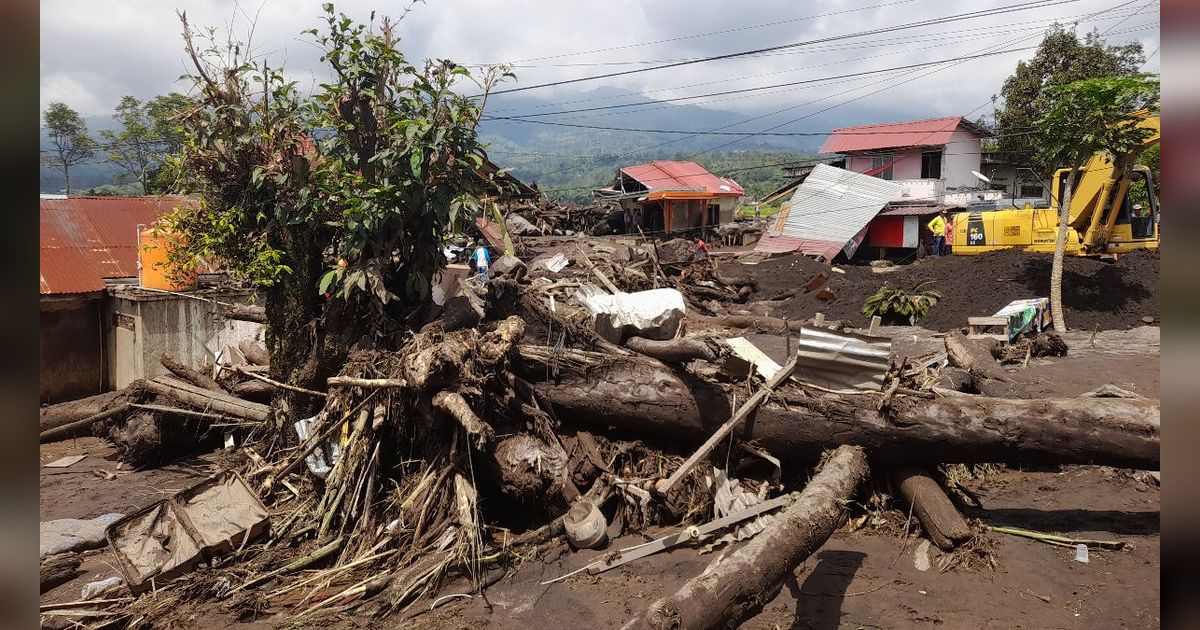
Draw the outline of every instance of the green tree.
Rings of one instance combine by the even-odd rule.
[[[86,123],[77,112],[61,102],[52,102],[43,113],[46,127],[53,147],[43,158],[43,163],[61,170],[64,176],[66,193],[70,194],[70,170],[72,166],[95,156],[96,142],[88,133]]]
[[[375,28],[359,24],[325,4],[325,28],[306,31],[321,49],[331,77],[313,95],[302,95],[280,69],[248,58],[249,45],[221,45],[214,31],[197,31],[181,13],[197,103],[179,119],[186,136],[180,167],[202,198],[197,207],[177,209],[170,220],[186,244],[172,255],[182,262],[197,256],[218,256],[229,270],[264,290],[272,370],[279,379],[316,388],[341,367],[350,344],[364,337],[392,339],[411,322],[419,323],[429,305],[431,279],[445,264],[441,245],[454,229],[465,227],[494,185],[478,171],[484,160],[476,131],[485,99],[465,99],[463,90],[486,92],[508,72],[492,68],[476,81],[466,69],[447,60],[427,61],[418,69],[403,56],[392,20],[385,19]],[[314,401],[284,396],[288,413],[309,413]]]
[[[1031,132],[1051,105],[1053,88],[1078,81],[1095,78],[1136,75],[1145,60],[1141,44],[1137,42],[1118,46],[1107,45],[1096,29],[1080,40],[1075,31],[1057,23],[1050,28],[1032,59],[1019,62],[1013,74],[1004,81],[994,114],[995,130],[998,136],[997,150],[1048,175],[1063,165],[1039,159],[1036,143]]]
[[[114,117],[122,126],[120,131],[102,131],[101,136],[107,146],[106,160],[122,170],[117,178],[118,183],[138,182],[141,186],[143,194],[148,193],[148,174],[155,162],[157,142],[142,103],[134,96],[123,96],[114,111]]]
[[[1066,165],[1070,169],[1060,192],[1059,222],[1051,273],[1050,298],[1055,330],[1066,331],[1065,313],[1062,304],[1062,269],[1070,217],[1071,197],[1078,173],[1096,153],[1106,154],[1114,165],[1114,178],[1127,177],[1143,142],[1153,132],[1137,125],[1145,115],[1158,113],[1159,80],[1149,75],[1089,79],[1051,88],[1048,92],[1048,106],[1037,122],[1038,133],[1030,136],[1038,157],[1045,163]]]
[[[171,93],[143,102],[132,96],[124,96],[115,109],[114,118],[122,124],[119,131],[105,131],[100,134],[108,146],[107,161],[119,167],[123,171],[118,177],[119,184],[134,181],[141,185],[143,194],[165,193],[172,188],[171,176],[177,173],[163,174],[163,168],[168,156],[182,152],[185,136],[177,119],[191,106],[191,100],[183,94]]]

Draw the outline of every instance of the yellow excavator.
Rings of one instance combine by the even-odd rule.
[[[1110,256],[1140,249],[1158,249],[1160,241],[1158,223],[1160,206],[1153,175],[1146,166],[1135,165],[1127,175],[1121,172],[1105,152],[1097,152],[1078,172],[1070,204],[1068,237],[1065,253],[1070,256]],[[953,217],[952,253],[956,255],[975,255],[990,251],[1017,248],[1032,252],[1054,252],[1060,203],[1070,168],[1056,170],[1052,186],[1050,208],[1035,208],[1027,204],[1024,208],[956,213]],[[1160,125],[1158,116],[1144,116],[1137,126],[1151,130],[1139,151],[1159,143]]]

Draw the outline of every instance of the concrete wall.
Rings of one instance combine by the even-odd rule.
[[[946,182],[946,188],[986,186],[971,174],[971,170],[979,171],[981,166],[981,141],[975,134],[960,128],[953,133],[943,155],[943,165],[942,175]]]
[[[169,354],[188,366],[200,368],[225,346],[236,346],[241,340],[261,338],[261,324],[236,320],[226,320],[216,315],[216,306],[207,301],[176,296],[131,291],[111,297],[108,317],[113,334],[109,336],[108,346],[110,351],[109,372],[113,387],[120,388],[139,378],[148,378],[168,374],[159,361],[162,354]],[[219,301],[230,302],[244,301],[244,294],[218,296]]]
[[[42,296],[40,312],[40,399],[42,403],[54,403],[85,397],[106,391],[107,375],[104,363],[104,324],[101,306],[103,299],[99,296],[68,298]]]

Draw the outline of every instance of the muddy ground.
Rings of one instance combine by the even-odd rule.
[[[776,314],[794,319],[807,318],[819,310],[832,319],[840,319],[858,325],[868,318],[860,311],[865,299],[885,284],[909,290],[924,282],[941,293],[942,298],[918,324],[929,329],[946,330],[965,326],[968,317],[990,315],[1013,300],[1048,296],[1051,257],[1012,250],[973,256],[930,257],[880,273],[865,264],[837,265],[841,273],[833,272],[826,265],[799,254],[770,259],[754,265],[727,262],[720,268],[726,274],[753,277],[759,284],[751,300],[774,302]],[[1063,278],[1065,314],[1069,328],[1085,330],[1109,330],[1143,325],[1143,316],[1156,320],[1159,314],[1159,255],[1157,251],[1137,251],[1112,262],[1089,258],[1067,258]],[[828,302],[796,290],[822,271],[829,276],[828,285],[836,296]]]
[[[991,526],[1006,525],[1059,533],[1080,538],[1119,539],[1131,543],[1132,550],[1091,553],[1087,565],[1074,560],[1072,550],[996,533],[987,536],[996,565],[938,572],[940,554],[915,535],[904,536],[904,514],[894,510],[879,513],[878,521],[852,521],[801,567],[763,611],[743,626],[747,628],[898,628],[934,626],[948,628],[1142,628],[1159,626],[1159,488],[1148,476],[1107,468],[1081,466],[1043,469],[1005,469],[963,482],[980,499],[983,507],[965,509],[967,515]],[[413,619],[388,619],[388,626],[434,628],[618,627],[631,616],[702,570],[716,555],[681,549],[649,557],[596,577],[582,574],[558,583],[541,584],[586,564],[602,552],[571,550],[563,544],[529,558],[479,596],[443,599],[437,609]],[[88,457],[67,469],[41,469],[41,520],[130,511],[194,483],[220,465],[220,453],[178,461],[160,468],[137,471],[119,470],[111,445],[92,437],[41,446],[43,464],[64,455],[86,453]],[[1143,395],[1158,397],[1158,327],[1142,327],[1131,330],[1068,333],[1068,357],[1034,360],[1027,369],[1011,371],[1030,396],[1074,396],[1109,382]],[[287,607],[270,608],[258,621],[241,622],[220,603],[205,602],[180,611],[172,621],[176,628],[272,627],[286,621]],[[82,576],[43,595],[44,603],[76,600],[83,583],[116,574],[107,552],[91,552],[84,561]],[[941,344],[934,331],[898,326],[884,331],[895,336],[895,350],[915,354]],[[358,618],[313,620],[312,626],[357,628],[380,627],[377,621]],[[782,338],[752,337],[769,355],[782,353]],[[436,597],[469,592],[467,584],[453,580],[443,585]],[[433,597],[411,606],[407,614],[430,609]],[[643,536],[627,536],[613,544],[626,546],[643,542]],[[644,532],[648,538],[671,530]]]

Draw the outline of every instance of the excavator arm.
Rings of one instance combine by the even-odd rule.
[[[1083,235],[1079,242],[1085,252],[1096,252],[1103,249],[1111,234],[1131,184],[1129,173],[1121,168],[1106,151],[1094,154],[1079,174],[1070,205],[1070,226]],[[1128,164],[1144,149],[1159,143],[1160,135],[1160,124],[1158,116],[1143,115],[1137,126],[1151,131],[1134,154],[1121,156],[1121,163]],[[1061,169],[1056,172],[1052,190],[1055,208],[1062,198],[1068,169]]]

